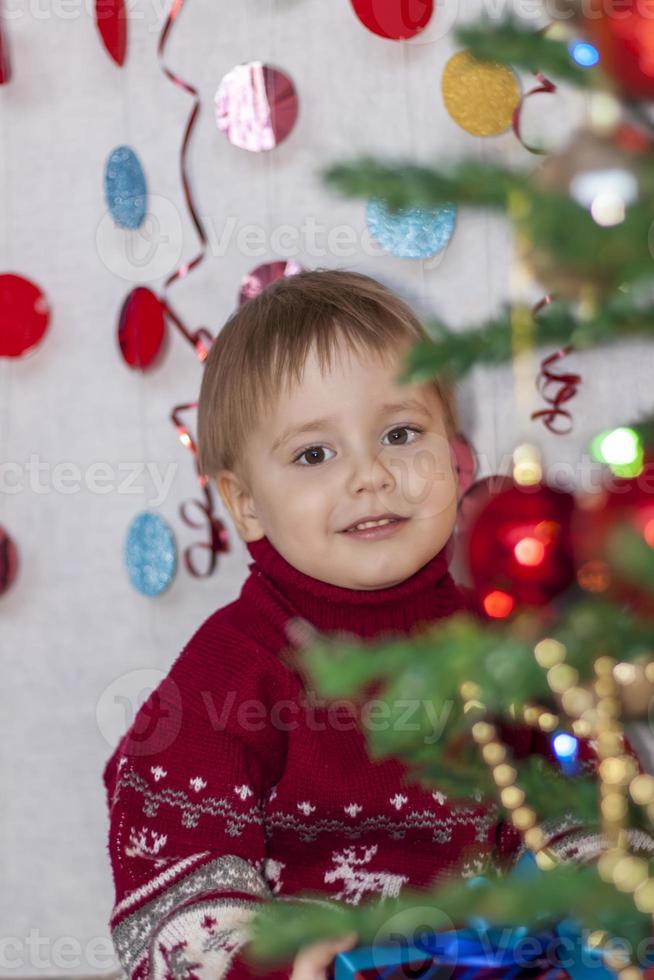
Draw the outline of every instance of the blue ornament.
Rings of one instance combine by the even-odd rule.
[[[588,42],[579,40],[574,40],[568,45],[568,49],[572,58],[578,66],[585,68],[589,68],[598,64],[600,57],[599,53],[595,46]]]
[[[390,211],[381,199],[371,198],[367,206],[366,217],[369,232],[388,253],[401,258],[429,258],[443,249],[448,243],[452,235],[456,219],[457,209],[454,203],[432,208],[424,207],[402,208],[394,213]]]
[[[567,775],[573,775],[577,772],[578,766],[577,758],[578,754],[578,741],[576,737],[566,732],[562,731],[555,734],[551,739],[551,743],[554,753],[561,765],[562,772]]]
[[[146,511],[136,516],[129,526],[125,544],[125,560],[130,581],[136,590],[147,596],[155,596],[164,591],[170,584],[175,574],[177,566],[177,548],[173,531],[164,519],[156,513]]]
[[[109,155],[106,166],[104,180],[105,193],[108,209],[118,226],[130,229],[137,229],[142,223],[146,213],[147,191],[144,173],[138,158],[129,146],[118,146]]]

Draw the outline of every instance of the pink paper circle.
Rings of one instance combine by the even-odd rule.
[[[269,284],[282,277],[289,277],[303,271],[302,267],[293,260],[280,260],[260,265],[247,274],[241,281],[239,296],[239,305],[260,294]]]
[[[235,146],[254,152],[266,151],[272,149],[288,136],[294,126],[298,113],[298,98],[293,82],[284,72],[258,61],[237,65],[223,77],[215,96],[215,111],[217,126]]]
[[[475,453],[468,439],[461,433],[457,433],[452,442],[452,448],[455,460],[458,477],[459,487],[459,493],[462,497],[472,485],[477,471],[477,461]]]

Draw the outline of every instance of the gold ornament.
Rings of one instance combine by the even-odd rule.
[[[453,120],[471,135],[480,136],[498,135],[510,126],[513,113],[520,99],[520,89],[515,75],[510,69],[497,63],[477,60],[467,51],[460,51],[449,59],[442,74],[441,87],[445,107]]]

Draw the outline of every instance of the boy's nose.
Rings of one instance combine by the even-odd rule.
[[[373,457],[369,455],[365,457],[361,457],[354,465],[348,483],[350,492],[357,493],[363,489],[367,489],[378,492],[392,490],[395,482],[390,471],[380,460],[378,456]]]

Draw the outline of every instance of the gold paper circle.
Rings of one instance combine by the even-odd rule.
[[[514,73],[508,68],[494,62],[477,61],[468,51],[460,51],[452,56],[446,64],[441,80],[442,95],[446,109],[454,121],[471,135],[488,136],[500,134],[511,125],[512,116],[520,98],[520,89]]]

